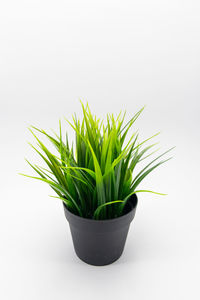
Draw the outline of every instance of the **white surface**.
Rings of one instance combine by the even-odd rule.
[[[194,300],[200,298],[199,285],[200,272],[199,167],[199,160],[200,66],[200,2],[195,0],[143,1],[24,1],[2,1],[0,5],[0,86],[1,169],[0,250],[0,298],[5,300],[18,299],[61,299],[117,299],[156,299]],[[26,140],[33,141],[26,128],[30,123],[45,129],[58,128],[58,118],[65,116],[69,118],[75,110],[80,117],[79,97],[83,100],[88,100],[93,111],[101,116],[108,112],[117,112],[126,108],[129,116],[146,103],[146,109],[137,124],[143,138],[161,130],[162,134],[159,138],[163,150],[175,145],[174,159],[156,171],[140,186],[168,193],[167,197],[140,194],[137,212],[131,227],[123,256],[115,264],[105,267],[95,267],[84,264],[75,256],[68,227],[60,202],[47,196],[52,193],[49,187],[44,184],[18,176],[18,172],[33,173],[24,161],[24,156],[36,163],[39,159],[28,146]]]

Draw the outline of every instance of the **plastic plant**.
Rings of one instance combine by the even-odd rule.
[[[58,196],[51,196],[62,200],[70,211],[75,214],[85,218],[100,219],[109,219],[118,217],[124,214],[124,209],[128,202],[132,194],[143,192],[147,192],[164,195],[150,190],[138,189],[139,185],[146,176],[159,166],[171,158],[160,160],[162,156],[169,152],[172,148],[161,154],[148,163],[144,168],[137,173],[136,168],[140,162],[154,153],[152,149],[157,143],[152,144],[144,147],[147,142],[159,134],[158,133],[145,140],[139,142],[138,132],[134,132],[129,139],[127,137],[135,121],[140,115],[144,108],[141,109],[124,125],[125,113],[121,117],[121,112],[115,119],[114,115],[107,114],[106,120],[102,120],[92,115],[88,105],[82,103],[83,119],[79,120],[74,114],[72,123],[67,121],[73,129],[75,133],[75,152],[73,145],[69,145],[67,132],[63,140],[61,125],[59,121],[59,135],[52,136],[45,131],[32,126],[29,129],[37,141],[39,149],[30,144],[33,149],[38,153],[46,164],[47,168],[32,164],[27,160],[29,164],[37,173],[39,177],[20,174],[25,176],[40,180],[50,185]],[[58,155],[54,155],[33,132],[37,132],[46,136],[55,147]]]

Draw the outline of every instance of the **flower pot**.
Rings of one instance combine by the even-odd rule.
[[[127,203],[124,215],[117,218],[110,219],[104,220],[96,220],[84,218],[78,216],[70,212],[64,203],[64,212],[69,224],[72,236],[75,251],[78,257],[83,261],[89,264],[99,266],[110,264],[118,259],[121,255],[123,251],[125,244],[130,224],[134,217],[136,211],[137,201],[137,196],[134,194]]]

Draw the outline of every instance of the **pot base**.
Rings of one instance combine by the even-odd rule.
[[[80,232],[71,226],[70,226],[74,247],[76,254],[80,259],[88,264],[97,266],[101,266],[110,264],[114,262],[119,259],[123,252],[128,232],[129,226],[117,231],[105,233],[97,233],[94,238],[94,235],[87,232]]]
[[[75,252],[78,258],[79,259],[83,262],[90,265],[95,266],[100,266],[98,267],[102,266],[106,266],[111,264],[115,262],[121,257],[123,252],[120,254],[120,256],[113,260],[106,263],[104,262],[103,264],[95,263],[97,264],[90,262],[92,261],[87,261],[81,258],[76,252],[76,249]]]

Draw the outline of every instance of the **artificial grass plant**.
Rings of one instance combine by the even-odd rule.
[[[93,116],[87,103],[85,107],[82,102],[83,120],[77,119],[76,115],[73,116],[73,123],[67,121],[74,130],[76,139],[75,148],[69,143],[67,132],[64,139],[63,139],[60,121],[59,126],[59,135],[52,136],[45,131],[32,126],[29,129],[37,141],[39,150],[30,144],[33,149],[38,153],[46,164],[48,169],[32,164],[27,160],[29,164],[37,173],[39,177],[24,175],[48,183],[58,196],[51,197],[60,198],[71,212],[84,218],[101,219],[110,219],[123,215],[125,207],[131,195],[141,192],[148,192],[163,195],[149,190],[140,190],[138,187],[142,180],[156,168],[171,158],[160,160],[160,158],[171,150],[170,149],[158,156],[147,164],[140,172],[136,173],[135,169],[138,164],[156,151],[148,152],[156,145],[155,143],[144,147],[145,143],[156,136],[156,134],[145,140],[139,142],[138,133],[135,131],[127,141],[127,136],[134,123],[141,113],[144,108],[140,109],[128,122],[124,124],[125,116],[125,112],[122,117],[120,113],[116,118],[108,113],[105,121]],[[57,150],[58,156],[53,154],[36,135],[34,131],[46,136]]]

